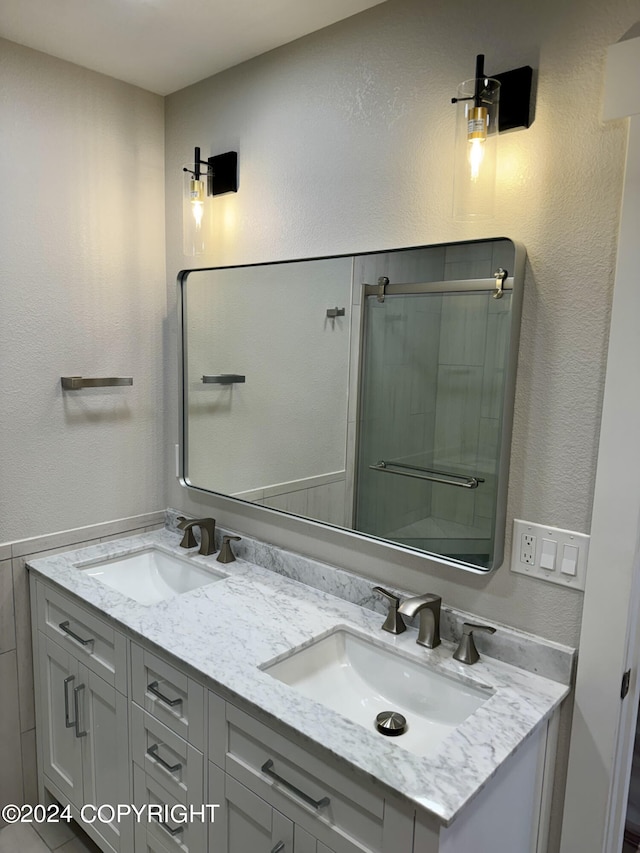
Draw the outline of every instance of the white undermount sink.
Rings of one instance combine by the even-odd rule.
[[[225,574],[193,564],[188,557],[179,557],[154,547],[150,547],[124,556],[98,560],[77,564],[78,568],[105,585],[144,605],[151,605],[226,578]]]
[[[281,660],[263,665],[261,669],[280,681],[291,686],[304,695],[377,733],[376,716],[383,711],[397,711],[406,718],[407,726],[403,734],[392,737],[378,734],[385,744],[393,742],[417,755],[425,755],[482,705],[494,692],[490,686],[472,683],[436,671],[389,648],[382,647],[351,631],[340,628],[300,650],[292,652]]]

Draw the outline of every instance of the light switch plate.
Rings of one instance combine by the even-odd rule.
[[[564,586],[581,590],[585,589],[586,569],[590,536],[586,534],[514,519],[511,565],[511,571]],[[540,563],[543,550],[541,546],[542,540],[550,540],[557,545],[553,570],[543,568]],[[565,546],[578,548],[578,556],[575,575],[564,574],[562,570]],[[538,544],[533,551],[533,558],[531,558],[531,549],[529,545],[531,541]]]

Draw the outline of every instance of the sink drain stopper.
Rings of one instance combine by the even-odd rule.
[[[392,737],[401,735],[405,733],[407,729],[407,719],[401,714],[394,711],[383,711],[376,716],[376,725],[377,731],[386,736]]]

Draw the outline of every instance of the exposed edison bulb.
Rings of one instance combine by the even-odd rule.
[[[487,136],[487,122],[488,112],[485,107],[474,107],[469,109],[467,123],[468,159],[470,167],[470,176],[472,181],[477,181],[480,174],[480,169],[484,158],[485,150],[485,144]]]
[[[470,142],[468,158],[470,166],[470,174],[471,180],[475,181],[479,178],[481,164],[484,158],[484,150],[485,152],[484,140],[474,139]]]
[[[192,213],[196,227],[201,228],[204,209],[204,200],[205,196],[204,189],[204,182],[196,179],[190,179],[189,195]]]
[[[458,86],[456,100],[456,128],[453,214],[456,219],[463,221],[490,219],[493,215],[495,197],[500,83],[492,78],[481,77],[465,81]]]
[[[205,245],[210,226],[207,200],[206,179],[201,180],[198,163],[186,165],[183,170],[184,177],[183,184],[183,249],[185,256],[193,256],[201,254],[205,251]]]

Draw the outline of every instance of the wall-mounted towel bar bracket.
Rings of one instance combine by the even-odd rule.
[[[377,301],[381,303],[385,302],[385,290],[390,282],[389,278],[385,276],[378,277],[377,286],[378,290],[377,295]]]
[[[221,374],[219,375],[202,375],[202,382],[205,384],[211,384],[228,385],[238,383],[245,383],[246,379],[244,375],[232,374]]]
[[[123,386],[131,386],[133,383],[133,377],[116,377],[94,378],[84,378],[80,376],[70,376],[68,377],[61,377],[61,385],[64,390],[79,390],[87,388],[98,387]]]
[[[502,298],[504,291],[504,283],[508,276],[508,272],[500,267],[493,274],[496,281],[496,291],[492,294],[494,299],[498,299]]]
[[[374,465],[369,465],[370,469],[387,473],[416,478],[438,483],[470,489],[474,489],[478,487],[479,483],[485,482],[483,477],[461,475],[449,472],[444,472],[407,464],[394,462],[387,462],[382,460]]]

